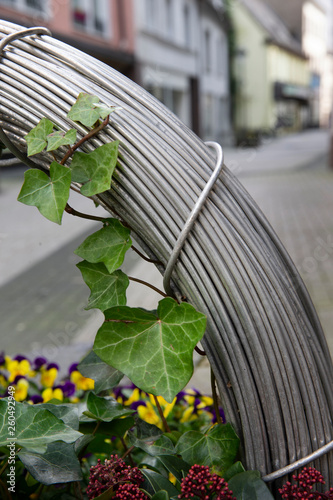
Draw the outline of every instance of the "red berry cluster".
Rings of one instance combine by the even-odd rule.
[[[333,487],[325,493],[321,493],[311,490],[315,484],[325,484],[322,474],[313,467],[306,468],[306,466],[298,476],[294,475],[292,480],[297,481],[295,485],[288,481],[279,491],[283,499],[288,500],[328,500],[333,499]]]
[[[144,495],[140,497],[141,493],[139,487],[144,480],[143,476],[139,469],[136,467],[127,466],[123,460],[116,455],[111,455],[109,461],[107,458],[102,464],[100,459],[98,459],[98,463],[90,468],[90,480],[86,492],[89,499],[90,500],[95,498],[108,489],[112,487],[114,492],[119,492],[119,496],[116,496],[117,500],[125,500],[129,498],[144,500],[148,497]],[[124,488],[131,485],[132,489]]]
[[[127,484],[120,485],[115,496],[114,495],[114,500],[148,500],[148,497],[141,491],[137,485],[126,483]]]
[[[232,495],[232,491],[229,490],[227,482],[222,478],[216,474],[211,473],[208,466],[193,465],[187,475],[181,482],[181,494],[177,497],[180,499],[188,499],[196,496],[201,500],[236,500]]]

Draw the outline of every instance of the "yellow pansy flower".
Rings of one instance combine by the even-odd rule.
[[[167,402],[162,396],[158,396],[157,399],[163,411],[163,414],[166,419],[172,410],[176,402],[177,398],[175,397],[173,401],[170,403]],[[153,405],[156,406],[154,397],[151,394],[150,396],[150,400]]]
[[[16,401],[21,402],[19,401],[24,401],[27,397],[28,393],[29,383],[25,378],[20,378],[22,379],[19,379],[17,383],[16,382],[14,397]]]
[[[70,377],[71,382],[73,382],[78,390],[80,390],[80,389],[85,391],[94,389],[94,380],[90,378],[84,377],[79,371],[75,370],[71,372]]]
[[[57,368],[53,367],[49,369],[45,369],[43,366],[41,369],[41,383],[44,387],[49,388],[53,387],[53,386],[58,374],[58,372]]]
[[[61,401],[63,401],[63,393],[61,389],[59,388],[53,389],[49,387],[49,388],[44,389],[44,390],[41,395],[43,399],[44,404],[52,399],[57,399]]]
[[[5,356],[5,366],[7,370],[8,370],[10,374],[8,378],[8,382],[13,382],[18,375],[27,376],[32,376],[34,372],[31,369],[30,362],[26,359],[24,359],[20,361],[11,359],[9,356]]]
[[[140,418],[146,422],[157,426],[161,428],[162,428],[162,423],[159,417],[156,413],[152,404],[148,401],[147,401],[146,405],[139,405],[137,409],[138,414]]]

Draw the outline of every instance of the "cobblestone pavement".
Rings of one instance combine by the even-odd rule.
[[[241,176],[240,180],[258,204],[285,246],[297,267],[307,287],[321,321],[329,346],[332,357],[333,355],[333,209],[333,170],[328,169],[328,159],[324,158],[307,168],[283,172],[275,171],[268,175]]]

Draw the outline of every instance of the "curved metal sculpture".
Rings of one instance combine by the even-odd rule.
[[[327,479],[327,484],[333,485],[332,419],[333,409],[333,373],[331,360],[324,335],[308,293],[293,263],[264,216],[244,188],[225,166],[183,246],[172,274],[171,289],[175,296],[186,296],[187,300],[208,316],[208,326],[203,344],[216,377],[227,419],[232,422],[242,439],[243,460],[249,469],[259,469],[263,476],[304,457],[326,445],[331,449],[314,462]],[[72,127],[65,115],[81,91],[98,95],[103,102],[122,108],[112,114],[111,125],[85,147],[86,151],[95,145],[116,139],[120,141],[119,165],[111,189],[97,199],[109,211],[125,220],[149,256],[162,262],[160,269],[163,275],[178,237],[204,187],[210,178],[216,162],[213,151],[160,103],[140,87],[103,63],[49,36],[40,36],[14,41],[6,47],[0,62],[0,123],[6,135],[24,160],[25,143],[23,136],[45,115],[61,129]],[[0,39],[24,28],[0,20]],[[37,156],[35,166],[46,169],[50,158],[46,154]],[[84,130],[77,125],[78,133],[83,135]]]

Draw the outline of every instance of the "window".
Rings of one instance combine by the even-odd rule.
[[[39,14],[43,17],[47,11],[48,7],[48,0],[0,0],[0,4],[5,5],[13,6],[16,10],[21,11],[28,14],[30,13]]]
[[[108,7],[108,0],[71,0],[72,10],[72,15],[73,23],[76,28],[84,31],[90,34],[95,34],[103,36],[106,36],[110,30],[110,23],[108,23],[109,18]]]
[[[210,31],[206,28],[204,35],[204,67],[206,72],[209,73],[211,70],[211,36]]]
[[[173,35],[174,25],[173,6],[173,0],[166,0],[166,20],[167,34],[168,36],[172,36]]]
[[[191,47],[191,23],[189,5],[185,3],[184,10],[184,30],[185,46],[189,48]]]
[[[147,27],[152,30],[155,26],[156,20],[156,0],[145,0],[145,7],[146,7],[145,12]]]

